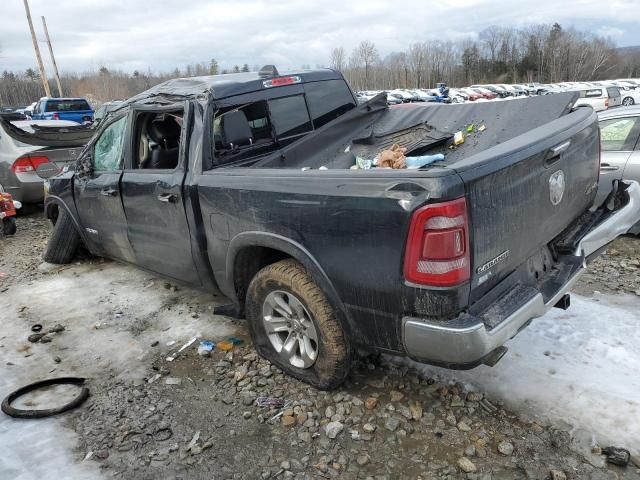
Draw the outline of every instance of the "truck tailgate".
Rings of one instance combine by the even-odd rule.
[[[464,181],[468,199],[471,235],[471,282],[470,303],[472,304],[520,266],[527,263],[530,274],[536,278],[544,273],[551,261],[547,245],[591,205],[596,194],[599,165],[599,133],[596,115],[591,108],[579,108],[567,115],[489,149],[450,165],[457,171]]]

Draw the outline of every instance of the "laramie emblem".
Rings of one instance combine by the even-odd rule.
[[[549,180],[550,201],[554,206],[558,205],[561,201],[563,197],[565,190],[566,185],[564,172],[561,169],[552,174]]]
[[[502,261],[507,258],[510,254],[510,250],[506,250],[499,255],[488,262],[477,268],[477,273],[479,274],[483,273]]]

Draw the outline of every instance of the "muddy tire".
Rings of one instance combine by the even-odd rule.
[[[253,342],[259,354],[288,374],[321,390],[330,390],[340,385],[349,373],[351,352],[345,331],[325,295],[302,265],[295,260],[289,259],[269,265],[258,272],[250,283],[246,298],[246,313]],[[294,329],[287,330],[288,321],[295,322]],[[292,305],[293,309],[288,309],[287,305]],[[298,317],[295,312],[302,312]],[[287,313],[295,317],[289,318]],[[287,349],[287,345],[295,347]],[[278,296],[278,302],[273,301]]]
[[[56,264],[66,264],[71,262],[77,250],[80,243],[80,237],[68,213],[64,209],[60,209],[58,215],[57,219],[47,245],[44,255],[44,261]]]

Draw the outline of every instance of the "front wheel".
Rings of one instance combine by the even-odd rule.
[[[70,263],[74,256],[80,243],[80,237],[70,216],[62,207],[59,212],[44,254],[44,261],[56,264],[66,264]]]
[[[258,353],[290,375],[323,390],[333,389],[344,381],[350,369],[350,349],[345,332],[326,296],[302,265],[295,260],[289,259],[272,264],[259,271],[249,285],[246,300],[246,310],[251,336]]]
[[[622,102],[622,105],[626,106],[630,106],[635,104],[635,102],[633,98],[629,97],[625,97]]]

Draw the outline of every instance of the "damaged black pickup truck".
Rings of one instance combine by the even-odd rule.
[[[107,116],[73,168],[47,179],[46,214],[55,225],[45,258],[58,264],[70,261],[80,241],[94,254],[123,261],[208,291],[221,291],[233,301],[237,314],[246,316],[257,351],[289,374],[325,390],[345,380],[354,350],[368,349],[453,368],[467,368],[497,362],[505,352],[504,343],[553,306],[569,307],[568,292],[593,256],[640,219],[640,188],[635,182],[618,182],[603,207],[593,208],[599,169],[600,140],[596,115],[590,107],[573,108],[576,97],[570,93],[504,102],[454,105],[408,105],[388,108],[383,95],[359,106],[343,77],[332,69],[279,74],[274,68],[255,73],[170,80],[121,104]],[[445,154],[445,159],[419,169],[353,168],[394,144],[407,148],[406,155]],[[458,130],[467,135],[463,144],[453,140]]]

